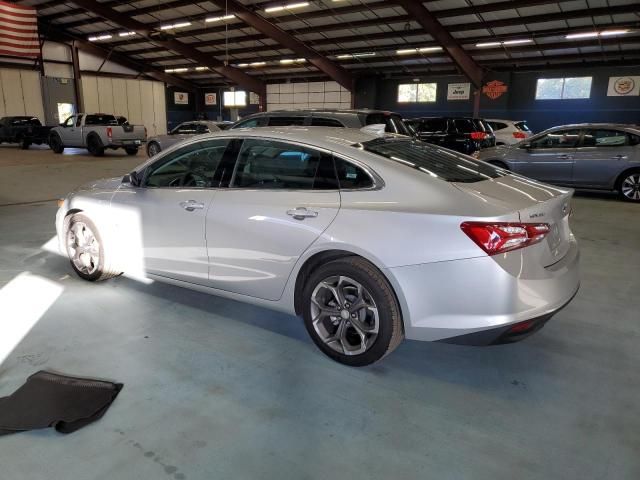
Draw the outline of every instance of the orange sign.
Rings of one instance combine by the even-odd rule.
[[[508,91],[508,87],[504,82],[497,80],[489,82],[482,88],[482,92],[488,97],[493,100],[497,99],[501,96]]]

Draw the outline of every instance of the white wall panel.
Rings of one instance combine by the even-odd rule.
[[[141,108],[143,123],[147,128],[149,136],[156,135],[154,103],[153,88],[152,83],[154,82],[144,80],[140,82],[141,104]]]
[[[25,108],[20,70],[14,69],[2,69],[0,72],[0,80],[3,85],[3,97],[5,113],[7,115],[27,115]]]
[[[128,109],[128,100],[126,84],[126,80],[119,78],[113,78],[112,81],[113,103],[113,113],[116,115],[121,115],[129,118]]]
[[[127,99],[128,115],[127,117],[130,123],[135,124],[143,124],[142,114],[140,92],[140,81],[131,79],[126,79],[126,85]]]
[[[23,94],[24,106],[25,114],[37,116],[44,124],[45,118],[43,103],[42,90],[40,77],[40,73],[36,71],[30,71],[25,70],[19,71],[20,75]]]
[[[299,83],[273,84],[267,85],[267,111],[315,108],[337,108],[346,109],[350,108],[351,102],[351,93],[344,89],[337,82],[311,82],[307,83]]]
[[[112,78],[104,77],[97,77],[99,112],[104,113],[115,113],[114,108]],[[94,113],[92,112],[86,112],[89,113]]]
[[[88,76],[84,75],[81,79],[83,101],[85,113],[94,113],[100,111],[97,77],[93,76]]]

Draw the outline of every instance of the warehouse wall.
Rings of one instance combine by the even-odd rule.
[[[44,122],[44,114],[39,72],[33,70],[11,69],[0,68],[0,117],[10,115],[34,115]]]
[[[351,108],[351,93],[336,82],[330,81],[328,82],[307,82],[293,83],[271,84],[267,84],[267,110],[286,110],[293,109],[326,108],[347,109]]]
[[[83,102],[85,111],[89,113],[100,112],[126,116],[131,124],[140,124],[146,126],[149,136],[163,134],[167,132],[167,121],[164,83],[146,80],[139,80],[83,74],[81,81]]]

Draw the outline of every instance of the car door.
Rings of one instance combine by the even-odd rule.
[[[276,141],[266,138],[246,138],[241,146],[229,188],[218,190],[207,216],[207,239],[208,255],[211,260],[210,281],[213,287],[231,292],[269,300],[279,300],[291,272],[302,253],[317,239],[336,217],[340,204],[340,197],[331,155],[327,152],[288,142]]]
[[[68,147],[73,147],[82,146],[82,133],[81,124],[83,115],[78,115],[70,117],[64,122],[63,127],[64,127],[60,132],[62,139],[64,145]]]
[[[520,146],[514,158],[509,160],[515,171],[538,180],[567,185],[572,184],[573,179],[572,174],[574,158],[580,137],[580,129],[559,129],[543,134]]]
[[[589,128],[584,130],[583,138],[576,152],[573,173],[573,182],[575,186],[603,188],[612,188],[615,180],[628,160],[634,155],[634,150],[630,143],[630,138],[625,131],[609,128]]]
[[[127,219],[123,232],[141,251],[136,254],[144,260],[144,272],[193,283],[207,284],[209,265],[205,236],[206,215],[219,183],[217,169],[227,151],[229,139],[204,140],[188,144],[160,158],[138,174],[142,176],[141,186],[123,185],[112,198],[112,210],[121,210],[121,217]]]

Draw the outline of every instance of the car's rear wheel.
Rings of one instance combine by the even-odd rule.
[[[632,170],[622,174],[617,183],[619,187],[617,187],[620,197],[624,200],[634,202],[640,202],[640,170]]]
[[[87,139],[87,149],[91,155],[98,157],[104,155],[104,148],[100,139],[95,135],[90,135]]]
[[[126,147],[125,150],[127,154],[127,155],[132,156],[137,155],[138,151],[138,147]]]
[[[351,366],[363,366],[376,362],[394,350],[400,343],[403,337],[402,320],[399,306],[393,290],[381,272],[367,261],[359,257],[345,257],[328,263],[315,270],[309,277],[303,290],[304,319],[306,328],[315,344],[329,357],[341,363]]]
[[[64,147],[60,138],[58,134],[56,133],[55,133],[50,136],[49,141],[49,145],[52,151],[57,154],[63,153],[64,149]]]
[[[156,142],[152,142],[148,144],[147,151],[148,157],[156,156],[154,155],[158,154],[161,150],[161,149],[160,145]]]
[[[86,216],[78,213],[71,216],[67,223],[65,238],[67,253],[74,271],[82,278],[89,281],[101,281],[119,275],[120,272],[110,269],[106,260],[104,245],[95,224]]]

